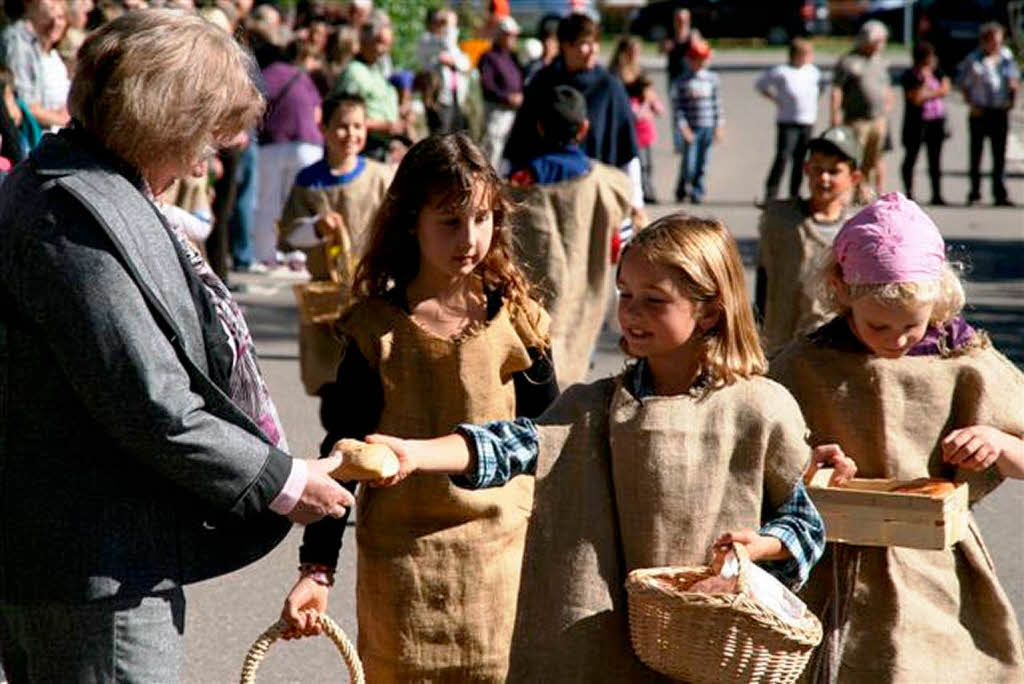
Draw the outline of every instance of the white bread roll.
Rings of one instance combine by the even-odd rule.
[[[368,443],[353,439],[343,439],[336,442],[331,452],[332,456],[340,454],[342,458],[341,465],[334,469],[330,474],[332,478],[342,481],[370,481],[393,476],[399,471],[399,459],[392,449],[383,444]]]

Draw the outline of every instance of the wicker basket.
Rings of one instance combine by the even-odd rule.
[[[626,581],[631,639],[635,653],[644,664],[662,674],[694,684],[757,682],[781,684],[795,681],[803,671],[814,649],[821,642],[822,630],[819,620],[809,613],[796,624],[784,621],[746,593],[746,577],[751,562],[744,546],[734,545],[740,565],[736,594],[711,594],[686,591],[692,584],[717,573],[710,566],[649,568],[631,571]]]
[[[301,322],[308,325],[317,324],[329,324],[338,319],[343,308],[348,301],[350,294],[348,286],[342,283],[331,281],[312,281],[293,285],[293,289]]]
[[[341,655],[349,671],[350,684],[366,684],[362,664],[355,649],[341,628],[327,614],[321,614],[319,620],[325,635],[334,643]],[[260,635],[250,648],[245,657],[240,677],[240,684],[254,684],[258,667],[265,658],[270,647],[287,630],[287,625],[282,619],[270,627]]]

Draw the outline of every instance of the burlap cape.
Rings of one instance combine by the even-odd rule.
[[[759,221],[758,265],[765,270],[766,285],[762,327],[762,335],[766,353],[771,357],[796,336],[816,329],[829,318],[816,292],[813,280],[831,246],[832,238],[820,232],[812,216],[806,215],[803,200],[771,201],[765,205]],[[854,213],[855,208],[848,208],[836,222],[839,226]]]
[[[818,648],[822,660],[808,667],[808,679],[817,669],[818,681],[828,681],[831,669],[837,668],[840,682],[1024,682],[1024,657],[1018,624],[973,517],[966,538],[947,551],[834,545],[814,570],[803,596],[822,619],[831,646]],[[859,476],[893,478],[944,477],[969,482],[972,503],[980,499],[1003,480],[996,467],[979,474],[952,468],[942,462],[940,442],[951,430],[972,425],[990,425],[1018,436],[1024,435],[1024,376],[979,334],[978,344],[955,355],[885,359],[839,349],[806,338],[793,342],[772,362],[770,373],[793,393],[803,410],[814,445],[837,442],[859,466]]]
[[[392,488],[361,488],[358,498],[357,543],[357,609],[359,624],[359,650],[370,682],[502,682],[506,677],[524,539],[532,500],[533,477],[520,477],[502,488],[470,492],[454,486],[446,476],[415,474]],[[532,366],[518,320],[510,319],[506,306],[487,323],[474,326],[453,340],[438,337],[420,327],[409,315],[388,301],[375,299],[355,304],[338,323],[339,332],[354,343],[380,377],[385,401],[377,431],[416,439],[450,434],[458,423],[512,418],[517,414],[513,374]],[[545,327],[546,316],[535,303],[533,312]]]
[[[512,195],[521,208],[515,235],[520,261],[551,317],[552,353],[559,385],[564,388],[583,380],[589,368],[590,357],[602,325],[608,297],[611,239],[630,212],[630,185],[628,176],[616,168],[592,161],[592,169],[582,177],[555,184],[511,188]]]
[[[393,173],[389,166],[366,158],[366,166],[363,172],[349,183],[325,188],[310,188],[293,185],[285,204],[278,226],[279,234],[279,248],[286,252],[291,249],[287,239],[298,228],[298,220],[320,214],[328,208],[341,214],[348,230],[352,248],[349,262],[354,265],[366,248],[373,218],[385,195]],[[323,385],[335,381],[341,351],[339,342],[332,333],[330,323],[314,324],[300,322],[299,341],[301,378],[307,394],[316,395]],[[331,270],[325,247],[319,245],[301,250],[307,255],[307,267],[313,280],[331,280]]]
[[[373,218],[385,195],[393,175],[391,167],[367,158],[365,170],[349,183],[322,188],[293,186],[285,202],[278,225],[278,246],[283,252],[293,249],[288,242],[289,236],[299,227],[298,219],[306,218],[321,214],[327,209],[338,212],[343,218],[348,231],[353,253],[353,260],[360,258],[368,245]],[[307,268],[314,280],[325,280],[331,278],[324,247],[318,246],[304,249],[307,257]]]
[[[707,561],[710,544],[720,532],[739,527],[758,527],[763,506],[774,508],[791,493],[811,453],[803,440],[804,425],[795,401],[779,386],[763,378],[741,380],[702,399],[688,395],[637,400],[623,387],[622,376],[570,387],[538,421],[540,444],[533,513],[527,538],[509,682],[635,682],[664,680],[637,660],[630,647],[624,585],[627,573],[634,568],[664,565],[698,565]]]

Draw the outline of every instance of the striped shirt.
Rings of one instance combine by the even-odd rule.
[[[673,81],[671,94],[676,118],[676,125],[685,124],[690,128],[717,128],[724,125],[724,111],[720,91],[720,77],[706,68],[695,72],[687,72]]]
[[[468,439],[476,455],[476,471],[466,475],[453,476],[451,481],[458,486],[471,489],[501,486],[519,474],[533,474],[536,469],[539,446],[536,425],[531,419],[521,417],[510,421],[494,421],[480,426],[468,424],[460,424],[456,430]],[[797,589],[805,583],[814,565],[822,555],[826,544],[824,523],[802,483],[798,482],[790,494],[774,512],[764,511],[762,515],[765,521],[758,533],[777,538],[791,555],[788,560],[761,562],[762,567],[785,585]],[[654,394],[641,359],[633,376],[632,390],[638,400]]]

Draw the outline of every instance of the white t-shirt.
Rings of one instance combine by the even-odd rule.
[[[794,123],[812,126],[817,120],[819,89],[821,77],[819,69],[814,64],[807,64],[797,67],[786,64],[776,66],[765,72],[755,84],[757,90],[771,94],[777,105],[777,121],[781,123]]]

